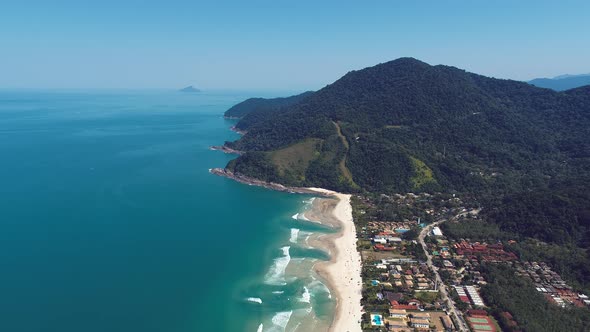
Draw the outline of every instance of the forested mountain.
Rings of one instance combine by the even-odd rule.
[[[237,126],[248,131],[239,141],[225,143],[231,147],[248,153],[227,165],[229,169],[266,180],[301,186],[319,186],[344,191],[365,190],[383,192],[402,192],[440,189],[463,191],[510,191],[559,180],[571,174],[580,174],[589,171],[590,145],[588,130],[590,123],[590,88],[586,87],[564,92],[557,92],[532,86],[523,82],[489,78],[447,66],[432,66],[412,58],[403,58],[349,73],[332,84],[281,110]]]
[[[501,225],[503,230],[536,238],[548,242],[556,243],[561,245],[571,243],[584,247],[590,247],[590,190],[586,185],[588,181],[576,181],[576,182],[553,184],[547,188],[511,194],[501,198],[496,202],[486,204],[493,207],[484,211],[487,220]]]
[[[447,66],[432,66],[411,58],[404,58],[349,73],[335,82],[291,105],[238,124],[248,132],[237,141],[225,144],[245,153],[227,165],[228,170],[264,180],[295,186],[315,186],[350,192],[366,191],[380,193],[431,191],[457,192],[478,202],[483,206],[481,216],[487,223],[488,231],[519,239],[513,249],[524,259],[547,261],[583,289],[590,290],[590,86],[559,92],[516,81],[493,79]]]
[[[224,113],[224,117],[235,118],[242,118],[250,113],[274,111],[281,108],[292,105],[313,94],[312,90],[306,92],[288,97],[272,98],[251,98],[235,105]]]
[[[553,78],[540,78],[534,79],[528,82],[530,84],[539,87],[552,89],[556,91],[563,91],[583,86],[590,85],[590,74],[586,74],[584,75],[566,75],[560,76]]]

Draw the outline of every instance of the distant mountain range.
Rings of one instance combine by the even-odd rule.
[[[556,91],[563,91],[587,85],[590,85],[590,74],[572,75],[565,74],[567,75],[562,75],[551,78],[540,78],[534,79],[528,82],[530,84],[539,87],[552,89]]]
[[[197,92],[201,92],[201,90],[196,88],[191,85],[179,90],[181,92],[190,92],[188,93],[193,92],[191,93]]]

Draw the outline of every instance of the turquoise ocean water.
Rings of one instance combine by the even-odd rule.
[[[225,165],[233,156],[209,150],[209,146],[239,137],[228,129],[234,123],[222,118],[223,111],[253,93],[225,92],[185,94],[172,91],[0,91],[0,331],[22,332],[189,331],[291,331],[314,320],[326,325],[331,319],[334,305],[329,292],[309,271],[311,262],[329,259],[326,253],[306,246],[305,237],[326,230],[314,223],[292,217],[308,205],[311,197],[271,191],[241,184],[209,174],[208,169]]]

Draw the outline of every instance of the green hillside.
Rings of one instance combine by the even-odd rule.
[[[296,186],[315,186],[349,192],[366,191],[374,193],[437,191],[456,193],[483,207],[481,214],[486,229],[467,227],[465,236],[495,233],[501,238],[520,240],[511,249],[524,259],[547,261],[580,289],[590,290],[590,211],[590,86],[558,92],[515,81],[494,79],[446,66],[432,66],[414,59],[404,58],[346,74],[335,82],[292,105],[239,125],[248,130],[238,141],[225,144],[246,153],[228,164],[228,169],[260,179]]]
[[[584,88],[562,92],[538,88],[522,82],[494,79],[446,66],[432,66],[411,58],[404,58],[349,73],[337,81],[289,106],[244,123],[240,121],[237,126],[248,131],[239,141],[227,143],[230,147],[248,152],[231,164],[247,175],[294,185],[322,186],[333,189],[353,191],[360,189],[378,192],[397,192],[439,190],[475,191],[496,190],[508,191],[559,179],[573,173],[587,172],[590,147],[587,130],[590,125],[590,92]],[[263,156],[310,139],[322,141],[313,159],[300,155],[310,163],[305,169],[282,166]],[[292,173],[299,176],[285,176]]]
[[[242,118],[251,113],[257,113],[262,114],[266,112],[270,112],[275,111],[284,107],[290,106],[313,94],[313,92],[309,91],[301,94],[288,97],[272,98],[251,98],[235,105],[225,112],[223,116],[230,118]]]

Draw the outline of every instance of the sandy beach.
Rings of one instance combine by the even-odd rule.
[[[362,312],[362,307],[360,303],[362,294],[361,259],[356,247],[357,238],[352,216],[352,208],[350,204],[350,195],[342,194],[319,188],[307,188],[324,195],[328,194],[335,197],[339,200],[335,204],[325,203],[315,208],[313,213],[324,215],[322,222],[335,226],[340,227],[340,231],[336,234],[324,236],[322,240],[323,244],[330,252],[332,259],[328,262],[319,262],[314,267],[317,274],[328,282],[328,286],[337,298],[335,317],[328,331],[337,332],[352,332],[361,331],[360,323]],[[326,215],[326,211],[332,215]],[[314,218],[317,216],[309,216]]]
[[[339,230],[336,234],[323,234],[309,237],[308,246],[325,250],[330,254],[330,261],[319,261],[313,267],[314,271],[327,285],[331,292],[336,298],[336,305],[334,318],[327,331],[332,332],[362,332],[360,322],[362,318],[363,309],[360,303],[362,296],[361,258],[356,246],[357,240],[350,201],[351,195],[339,193],[321,188],[288,187],[274,183],[268,183],[239,174],[235,174],[224,169],[217,168],[209,170],[212,174],[227,177],[249,185],[261,186],[269,189],[294,193],[312,194],[320,197],[315,200],[311,209],[304,213],[307,220],[320,223]]]

